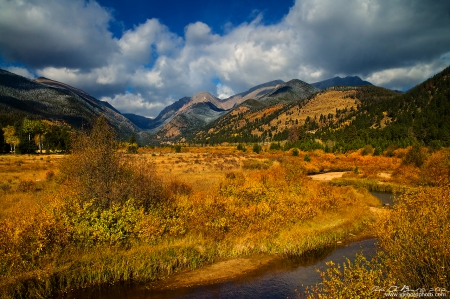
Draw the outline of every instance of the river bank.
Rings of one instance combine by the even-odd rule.
[[[374,256],[376,249],[376,239],[367,239],[338,246],[318,253],[299,257],[272,257],[257,255],[247,258],[232,259],[235,261],[242,261],[248,259],[255,261],[257,267],[240,274],[217,281],[209,280],[209,283],[205,283],[190,285],[176,283],[186,277],[185,273],[175,274],[171,279],[147,284],[128,284],[112,286],[108,288],[100,288],[80,291],[64,298],[114,299],[142,299],[146,298],[159,299],[175,298],[179,299],[198,298],[279,298],[293,298],[304,291],[308,285],[312,285],[320,281],[320,276],[316,269],[324,269],[328,261],[342,263],[348,258],[352,261],[356,253],[362,252],[367,257]],[[208,266],[204,268],[192,271],[190,276],[207,270],[214,266]],[[264,260],[257,264],[260,257]]]

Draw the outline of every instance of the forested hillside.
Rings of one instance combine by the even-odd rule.
[[[329,124],[317,132],[314,137],[326,141],[333,141],[335,150],[344,150],[360,148],[365,145],[370,144],[378,151],[385,150],[389,145],[406,146],[416,142],[435,147],[450,146],[450,67],[415,87],[404,94],[400,95],[375,87],[358,88],[356,97],[362,102],[357,110],[341,120],[350,124],[337,129],[336,124]]]
[[[44,78],[39,78],[34,81],[0,69],[0,152],[15,151],[21,153],[28,153],[38,149],[51,149],[65,152],[69,147],[69,132],[72,128],[77,130],[90,128],[98,117],[103,117],[113,127],[120,138],[127,140],[134,132],[141,141],[147,140],[147,135],[143,133],[117,110],[109,104],[98,100],[83,91],[59,82]]]
[[[383,88],[370,85],[349,87],[350,86],[331,87],[305,98],[291,98],[285,101],[265,100],[248,100],[195,135],[190,137],[192,142],[206,144],[216,144],[224,142],[241,143],[251,143],[272,142],[272,148],[281,148],[281,141],[285,149],[295,147],[305,150],[321,148],[327,151],[344,152],[361,148],[369,144],[375,154],[380,154],[388,148],[404,147],[417,143],[437,148],[450,145],[450,67],[445,70],[403,94]]]

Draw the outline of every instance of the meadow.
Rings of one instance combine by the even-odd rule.
[[[62,295],[74,289],[117,283],[122,281],[145,282],[166,278],[176,272],[190,270],[221,260],[257,254],[282,255],[299,255],[361,238],[379,236],[381,245],[393,254],[385,258],[384,265],[397,265],[391,260],[403,259],[402,264],[421,257],[414,251],[425,248],[443,270],[438,273],[427,271],[426,277],[437,277],[444,288],[450,279],[442,273],[448,270],[448,198],[449,156],[446,150],[427,152],[423,149],[397,149],[382,156],[374,156],[362,150],[344,154],[331,154],[320,151],[294,153],[270,150],[267,144],[259,154],[237,150],[236,146],[210,147],[183,147],[178,154],[174,148],[140,148],[137,154],[129,154],[116,143],[110,129],[99,124],[90,135],[80,135],[73,143],[73,153],[69,155],[5,155],[0,157],[0,288],[1,298],[42,298]],[[380,202],[369,193],[368,189],[382,189],[401,190],[403,202],[392,210],[383,209]],[[342,289],[338,274],[332,269],[324,275],[326,290],[334,298],[346,298],[337,292]],[[311,180],[307,174],[342,170],[346,175],[330,183]],[[418,209],[423,213],[423,224],[418,216],[412,222],[410,213]],[[407,252],[393,242],[403,237],[405,246],[413,249]],[[321,298],[322,287],[311,291],[310,296]],[[421,244],[411,246],[417,235],[424,240]],[[346,290],[357,288],[346,279]],[[393,269],[390,273],[402,273],[403,268]],[[424,261],[421,272],[430,264]],[[411,276],[419,270],[409,269]],[[372,270],[383,274],[385,269]],[[429,221],[435,217],[444,221]],[[423,163],[419,166],[414,163],[419,160]]]

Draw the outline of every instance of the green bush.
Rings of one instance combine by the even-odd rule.
[[[252,149],[254,153],[259,154],[261,152],[262,148],[259,144],[254,144]]]
[[[414,144],[404,157],[402,161],[403,164],[407,165],[411,165],[415,166],[419,168],[426,162],[427,158],[427,156],[426,149],[422,149],[422,147],[418,144]]]
[[[246,148],[244,144],[239,143],[237,146],[237,150],[241,151],[246,152]]]
[[[135,143],[131,144],[130,143],[127,147],[127,152],[131,154],[137,154],[138,152],[138,145]]]
[[[364,146],[361,150],[361,152],[360,150],[362,156],[371,155],[373,155],[375,151],[374,147],[371,146],[371,145],[368,145]]]

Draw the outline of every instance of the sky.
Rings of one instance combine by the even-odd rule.
[[[338,76],[358,76],[379,86],[404,91],[422,82],[450,65],[450,0],[276,0],[167,0],[163,1],[113,0],[0,0],[0,68],[30,78],[42,76],[80,88],[101,100],[107,101],[123,113],[132,113],[155,118],[164,107],[183,97],[206,91],[220,98],[226,98],[268,81],[298,79],[312,83]]]

